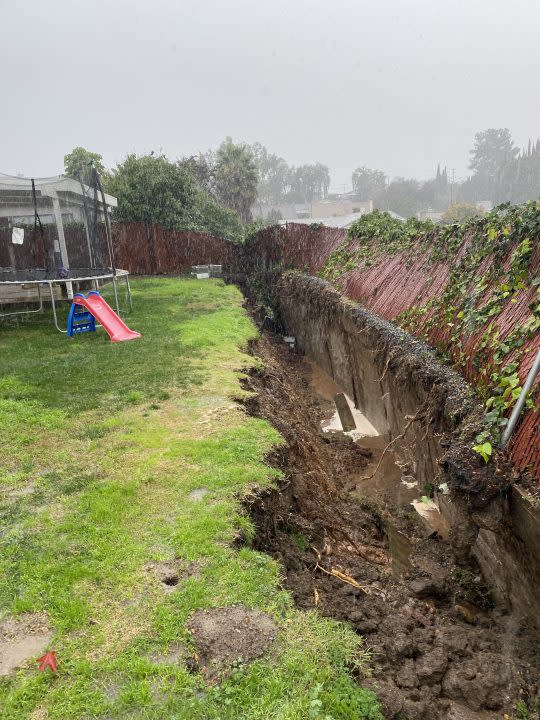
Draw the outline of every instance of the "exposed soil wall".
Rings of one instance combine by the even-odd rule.
[[[441,296],[448,286],[452,271],[467,252],[472,236],[468,233],[457,251],[448,259],[433,259],[429,241],[418,244],[409,252],[397,252],[391,255],[377,249],[377,240],[373,241],[373,261],[357,260],[347,269],[339,269],[333,282],[347,297],[358,301],[381,317],[392,320]],[[315,275],[323,269],[331,256],[348,238],[345,230],[290,223],[283,227],[267,228],[256,235],[246,246],[243,263],[250,273],[293,268]],[[492,323],[499,329],[498,347],[512,330],[530,317],[537,290],[536,285],[528,283],[515,295],[510,295],[502,304],[502,312],[489,317],[486,322],[472,332],[464,333],[458,342],[451,341],[452,326],[444,322],[431,323],[430,311],[416,315],[408,328],[416,337],[426,337],[431,346],[443,349],[460,362],[463,375],[473,382],[479,381],[482,368],[487,366],[481,358],[487,354],[483,335]],[[527,469],[540,480],[540,410],[525,411],[509,448],[509,455],[520,469]],[[514,237],[511,228],[503,255],[489,257],[477,267],[476,280],[480,286],[494,262],[508,269],[511,257],[520,241],[520,237]],[[519,379],[523,382],[540,347],[540,333],[535,333],[520,350]],[[540,243],[537,227],[530,230],[533,251],[529,266],[529,278],[540,277]],[[482,305],[493,297],[494,286],[488,282],[483,293],[478,299]],[[514,361],[514,352],[506,357],[507,364]],[[539,378],[536,387],[540,387]]]
[[[314,381],[314,366],[299,354],[291,352],[281,338],[265,334],[252,350],[262,361],[245,382],[252,394],[246,403],[249,412],[272,423],[285,439],[268,460],[284,473],[279,487],[250,495],[245,504],[256,526],[255,547],[271,554],[283,567],[283,582],[300,607],[348,622],[364,639],[372,654],[372,677],[358,676],[359,683],[372,686],[383,704],[384,717],[391,720],[484,720],[512,713],[518,700],[528,707],[533,718],[538,695],[538,647],[525,624],[498,608],[493,609],[489,593],[479,579],[474,559],[456,563],[451,546],[435,533],[427,535],[416,513],[385,501],[383,497],[359,496],[355,478],[364,473],[372,459],[365,437],[355,441],[342,433],[321,431],[327,410]]]
[[[489,584],[494,586],[499,602],[509,602],[515,611],[534,619],[539,616],[538,582],[540,578],[538,532],[538,520],[525,495],[513,486],[512,468],[502,455],[487,464],[471,449],[476,435],[482,429],[483,408],[470,386],[456,373],[440,365],[431,351],[408,334],[344,298],[324,280],[287,272],[280,280],[276,294],[280,314],[286,331],[297,338],[298,347],[323,367],[350,396],[378,430],[385,434],[411,475],[417,478],[420,487],[435,488],[446,483],[452,491],[449,496],[435,493],[440,507],[450,526],[450,541],[458,558],[465,559],[471,552],[478,561]],[[529,517],[528,526],[522,522],[527,513]]]

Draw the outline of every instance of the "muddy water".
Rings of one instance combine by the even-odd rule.
[[[358,429],[345,434],[353,438],[357,444],[372,451],[372,457],[367,467],[352,475],[351,480],[352,488],[361,495],[384,500],[400,507],[407,506],[421,494],[414,478],[404,474],[394,453],[390,449],[382,456],[389,441],[385,436],[380,435],[362,412],[355,407],[352,399],[346,396]],[[311,385],[325,413],[325,420],[320,424],[324,432],[342,432],[342,427],[333,400],[336,395],[344,391],[314,360],[307,359],[311,374]]]

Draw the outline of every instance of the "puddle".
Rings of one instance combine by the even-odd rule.
[[[18,618],[9,618],[0,623],[0,676],[5,676],[27,662],[40,656],[45,650],[52,637],[52,633],[48,628],[44,616],[40,614],[24,615]]]
[[[388,439],[380,435],[362,412],[355,407],[352,399],[345,395],[356,424],[356,430],[343,433],[356,441],[362,447],[372,451],[372,457],[367,467],[352,476],[352,484],[356,492],[368,497],[383,499],[401,507],[406,507],[420,495],[415,477],[405,475],[397,463],[395,455],[391,450],[386,452],[379,466],[382,454],[388,443]],[[342,432],[342,424],[334,403],[334,397],[344,391],[315,361],[305,358],[311,370],[311,384],[321,401],[321,405],[328,416],[321,424],[323,432]]]
[[[377,436],[378,432],[371,424],[362,412],[355,407],[353,402],[343,391],[343,389],[316,363],[312,359],[305,358],[311,370],[311,384],[317,395],[324,401],[322,404],[327,412],[328,417],[322,422],[321,426],[324,432],[342,432],[343,428],[334,401],[335,396],[343,393],[345,396],[352,413],[356,426],[356,430],[344,433],[354,439],[369,436]]]
[[[354,476],[355,487],[356,491],[365,496],[384,500],[400,507],[408,507],[413,500],[418,498],[418,488],[417,483],[411,475],[403,475],[403,471],[396,462],[395,454],[391,450],[386,452],[381,460],[382,453],[388,444],[387,438],[379,435],[375,437],[363,437],[358,444],[372,451],[373,455],[367,467]]]

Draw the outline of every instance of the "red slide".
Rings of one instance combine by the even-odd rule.
[[[130,330],[127,326],[108,304],[98,292],[91,291],[86,298],[81,294],[74,295],[73,302],[86,308],[96,319],[107,332],[112,342],[117,342],[135,339],[141,337],[140,333]]]

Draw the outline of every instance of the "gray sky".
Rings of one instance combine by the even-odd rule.
[[[330,166],[332,185],[349,184],[351,171],[360,164],[384,170],[390,176],[430,177],[438,161],[456,169],[457,178],[467,175],[468,152],[475,132],[488,127],[509,127],[519,146],[540,134],[540,2],[534,0],[99,0],[0,0],[0,61],[1,72],[0,171],[39,176],[62,172],[64,154],[78,144],[102,154],[108,167],[123,159],[127,153],[162,149],[172,159],[217,145],[227,135],[250,143],[258,140],[293,164],[320,161]]]

